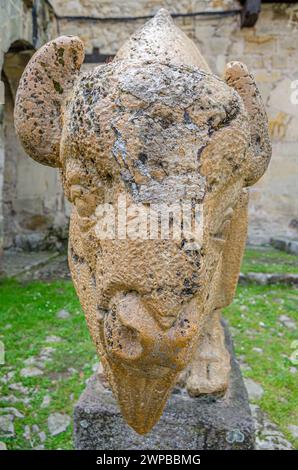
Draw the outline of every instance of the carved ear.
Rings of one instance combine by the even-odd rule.
[[[56,167],[60,166],[59,157],[59,149],[62,127],[61,108],[68,94],[72,88],[84,58],[84,47],[82,42],[78,37],[62,36],[44,45],[44,46],[36,52],[28,64],[21,78],[16,98],[14,119],[16,131],[26,152],[35,160],[43,164]]]
[[[268,121],[263,102],[256,84],[253,77],[249,72],[246,66],[239,62],[231,62],[226,66],[225,77],[227,84],[235,89],[241,97],[248,114],[251,134],[251,143],[249,151],[247,174],[245,180],[247,186],[254,184],[264,173],[269,163],[271,156],[271,144],[268,129]]]
[[[231,304],[233,300],[238,282],[241,265],[247,237],[248,215],[248,189],[243,189],[235,208],[224,250],[222,260],[222,272],[220,277],[221,281],[220,298],[218,305],[219,308],[224,308]]]

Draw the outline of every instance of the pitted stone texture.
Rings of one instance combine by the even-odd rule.
[[[108,380],[128,424],[141,434],[148,432],[159,419],[169,395],[181,372],[188,366],[184,380],[186,389],[193,395],[224,392],[228,385],[230,362],[220,326],[220,309],[230,304],[234,296],[247,230],[247,186],[255,182],[264,173],[271,155],[265,111],[255,83],[245,66],[237,62],[228,65],[225,81],[211,74],[199,52],[186,36],[178,31],[169,14],[163,9],[122,48],[112,62],[78,77],[77,70],[83,56],[82,45],[78,38],[62,37],[46,45],[33,57],[22,78],[16,105],[16,125],[22,142],[33,159],[60,168],[65,194],[73,205],[70,228],[69,261],[72,277]],[[199,220],[202,236],[200,242],[179,218],[181,237],[148,237],[128,237],[103,238],[98,235],[99,209],[106,203],[117,211],[120,195],[124,197],[129,221],[137,219],[131,212],[138,203],[147,216],[155,204],[190,203],[192,211],[196,204],[201,204],[203,217]],[[187,242],[198,242],[191,251]],[[35,118],[39,119],[37,127],[32,128]],[[128,220],[121,229],[129,230]],[[30,88],[25,84],[31,77]],[[25,121],[29,109],[30,119]]]
[[[243,60],[254,74],[269,116],[271,133],[274,141],[274,156],[270,170],[255,188],[251,195],[249,236],[251,243],[267,243],[272,236],[278,237],[282,234],[297,239],[297,226],[293,227],[291,221],[296,218],[298,191],[295,175],[298,171],[298,161],[295,157],[297,148],[297,106],[288,98],[292,92],[295,97],[295,90],[291,90],[291,82],[297,78],[298,49],[293,46],[298,42],[297,5],[293,4],[286,8],[286,4],[264,4],[255,28],[239,28],[239,15],[222,17],[206,16],[203,21],[200,16],[174,18],[174,22],[199,46],[213,72],[222,77],[226,62],[230,60]],[[0,208],[7,203],[1,200],[2,193],[9,204],[13,203],[13,215],[4,214],[4,228],[9,230],[9,239],[17,221],[16,232],[22,236],[22,247],[27,241],[27,232],[22,223],[31,224],[35,215],[42,215],[48,222],[46,232],[51,225],[53,216],[58,226],[65,228],[68,222],[56,211],[59,204],[64,215],[69,216],[68,205],[64,206],[59,181],[54,172],[35,164],[21,155],[16,160],[17,150],[15,136],[3,136],[2,130],[8,115],[6,98],[2,127],[0,121],[0,148],[5,147],[0,153],[0,174],[11,163],[13,155],[16,167],[17,179],[10,184],[11,191],[4,190],[0,176]],[[51,2],[57,12],[62,15],[80,15],[112,17],[154,14],[158,8],[164,6],[174,13],[194,12],[203,10],[216,11],[218,2],[210,0],[182,0],[153,2],[149,0],[120,2],[115,0],[100,1],[90,0],[74,0],[70,2],[61,0]],[[96,47],[103,54],[114,55],[133,31],[144,23],[142,19],[134,21],[75,22],[68,20],[59,20],[60,34],[76,34],[80,36],[88,54]],[[25,3],[21,0],[3,3],[4,9],[1,13],[2,23],[0,30],[2,49],[0,60],[11,58],[16,66],[4,71],[15,95],[16,76],[25,64],[24,59],[25,51],[5,53],[16,38],[26,40],[25,44],[32,44],[31,7],[23,9]],[[38,27],[36,48],[57,36],[57,22],[49,12],[49,5],[42,1],[37,17]],[[220,8],[239,9],[239,1],[222,0]],[[0,239],[2,232],[3,220],[0,216]],[[35,233],[41,232],[41,228],[34,228]],[[89,63],[83,68],[95,66]],[[11,154],[6,148],[8,142]],[[6,239],[5,246],[10,246]]]
[[[48,43],[35,54],[27,66],[21,78],[15,104],[15,126],[23,147],[30,156],[41,163],[52,166],[59,166],[59,149],[61,134],[61,107],[66,98],[67,94],[72,87],[75,78],[79,70],[84,58],[83,45],[79,38],[62,36]]]
[[[204,396],[192,398],[183,390],[176,388],[169,399],[162,416],[154,428],[145,436],[140,436],[127,426],[120,414],[111,392],[103,383],[100,375],[96,375],[91,378],[86,389],[81,396],[75,408],[74,415],[74,439],[76,449],[89,450],[95,450],[149,449],[153,450],[182,449],[186,450],[219,449],[254,449],[254,427],[248,403],[247,393],[242,380],[239,367],[234,357],[230,336],[226,328],[226,342],[232,358],[232,367],[230,381],[225,398],[220,398]]]
[[[180,65],[184,64],[197,67],[202,70],[211,71],[195,45],[185,34],[182,30],[174,25],[169,15],[167,10],[161,9],[158,14],[149,22],[132,36],[117,53],[116,59],[131,59],[139,61],[149,60],[154,60],[157,55],[160,61],[169,62]]]
[[[262,411],[258,405],[252,404],[250,406],[255,426],[256,444],[257,450],[293,450],[292,444],[288,441],[284,435],[275,423],[271,422],[267,415]]]

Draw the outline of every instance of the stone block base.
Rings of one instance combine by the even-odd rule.
[[[231,354],[232,367],[229,387],[224,397],[204,396],[192,399],[183,389],[174,389],[160,420],[147,435],[141,436],[131,429],[123,420],[111,391],[104,386],[100,375],[94,375],[90,380],[86,388],[75,407],[74,414],[74,434],[75,448],[85,450],[130,450],[134,449],[143,450],[149,449],[170,450],[180,449],[187,450],[195,450],[216,449],[220,450],[239,449],[254,449],[254,427],[248,403],[248,398],[239,367],[234,355],[231,339],[226,327],[225,328],[227,346]]]

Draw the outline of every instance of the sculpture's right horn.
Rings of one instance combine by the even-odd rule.
[[[231,62],[227,64],[225,75],[225,79],[228,85],[234,88],[238,93],[242,99],[248,114],[251,134],[251,143],[249,152],[248,165],[245,181],[247,186],[254,184],[264,173],[269,163],[272,152],[268,129],[268,122],[266,113],[261,96],[254,79],[245,65],[239,62]]]
[[[72,87],[84,58],[84,47],[82,42],[78,37],[62,36],[42,46],[30,60],[21,78],[16,98],[14,119],[16,131],[26,152],[34,159],[40,163],[51,166],[60,166],[59,157],[59,148],[62,129],[61,107]]]

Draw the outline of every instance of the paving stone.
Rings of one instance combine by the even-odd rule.
[[[293,445],[287,440],[283,434],[273,422],[271,422],[267,415],[263,412],[259,406],[252,403],[250,406],[255,425],[256,433],[256,448],[260,450],[291,450]]]
[[[41,404],[41,408],[45,408],[49,406],[51,402],[51,398],[50,395],[45,395]]]
[[[13,421],[14,419],[14,415],[10,414],[8,414],[0,416],[0,436],[5,437],[14,437],[15,434]]]
[[[30,392],[30,388],[22,385],[21,383],[14,383],[9,385],[9,389],[14,390],[12,391],[17,391],[23,394],[28,394]]]
[[[31,429],[29,425],[25,425],[24,430],[23,436],[26,440],[30,440],[31,438]]]
[[[296,329],[296,325],[295,321],[288,316],[286,315],[282,315],[279,317],[279,321],[285,326],[289,329],[297,330]]]
[[[43,375],[43,371],[41,370],[37,367],[33,366],[31,366],[21,369],[20,374],[23,377],[34,377],[38,376]]]
[[[244,284],[255,283],[261,285],[270,285],[279,284],[288,285],[293,286],[291,285],[298,286],[298,274],[282,273],[261,273],[249,272],[247,273],[240,273],[239,278],[239,283]]]
[[[23,363],[25,364],[23,365],[30,366],[35,364],[37,359],[36,358],[35,356],[32,356],[30,357],[25,360],[24,361]]]
[[[58,343],[62,341],[62,338],[61,338],[57,336],[53,335],[51,336],[47,336],[45,340],[45,342],[50,343]]]
[[[11,371],[9,372],[2,377],[0,378],[0,382],[6,384],[14,377],[15,373],[15,371]]]
[[[65,431],[70,424],[71,419],[68,415],[59,413],[52,413],[48,418],[48,428],[51,435],[54,436],[61,433]]]
[[[298,426],[296,425],[289,425],[288,428],[290,432],[295,439],[298,439]]]
[[[262,398],[264,391],[262,387],[259,383],[257,383],[250,378],[244,378],[244,381],[248,394],[250,400],[258,400],[261,398]]]
[[[15,417],[20,418],[24,418],[24,416],[20,411],[13,407],[2,407],[4,408],[0,408],[0,412],[1,414],[6,413],[13,414]]]
[[[37,424],[33,424],[32,427],[32,432],[36,433],[40,432],[38,431],[40,430],[38,425]]]
[[[51,347],[44,347],[40,352],[40,356],[38,357],[42,358],[43,357],[48,358],[55,352],[55,348]]]
[[[69,312],[67,310],[63,309],[59,311],[56,315],[57,318],[60,319],[69,319],[71,316]]]
[[[40,440],[42,443],[46,441],[47,437],[45,432],[44,431],[40,431],[38,435]]]

